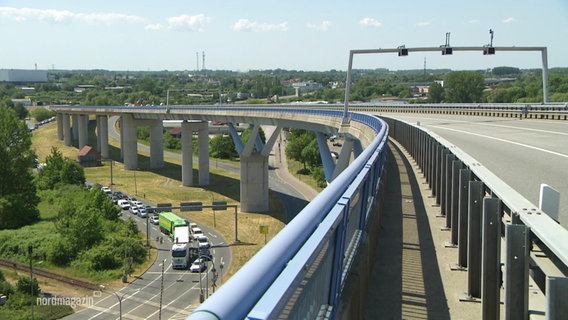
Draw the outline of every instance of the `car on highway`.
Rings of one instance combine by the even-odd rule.
[[[142,218],[146,218],[148,216],[147,213],[146,209],[144,208],[138,208],[138,216]]]
[[[149,219],[151,224],[158,225],[159,223],[159,216],[157,215],[151,215]]]
[[[130,202],[128,200],[122,199],[117,201],[117,205],[121,207],[124,210],[129,210],[130,208]]]
[[[197,242],[198,240],[198,245],[199,249],[206,249],[211,247],[211,245],[209,241],[207,236],[203,235],[200,235],[196,237]]]
[[[130,213],[135,214],[133,215],[138,215],[138,208],[135,206],[131,206],[129,209]]]
[[[205,262],[203,258],[199,258],[195,260],[190,267],[190,271],[193,272],[201,272],[205,270]]]
[[[203,235],[203,230],[198,227],[194,227],[192,228],[191,229],[191,233],[194,239],[197,239],[198,236]]]

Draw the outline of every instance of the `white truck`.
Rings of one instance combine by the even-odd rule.
[[[175,269],[186,269],[197,256],[198,254],[198,249],[192,246],[190,242],[190,233],[189,226],[179,226],[174,228],[173,243],[171,251],[172,255],[172,267]]]

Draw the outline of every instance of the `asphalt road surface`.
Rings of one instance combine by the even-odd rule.
[[[547,184],[560,192],[560,221],[564,226],[568,226],[568,122],[562,121],[501,118],[441,115],[419,115],[383,114],[415,124],[419,121],[421,126],[427,128],[455,145],[474,158],[514,189],[535,205],[539,205],[539,192],[541,183]]]

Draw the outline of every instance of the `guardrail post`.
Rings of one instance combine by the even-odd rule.
[[[505,319],[528,319],[528,291],[529,269],[529,229],[527,226],[515,224],[506,225],[505,234],[506,247],[505,276],[504,282],[505,286]]]
[[[483,226],[482,249],[482,268],[481,272],[482,278],[481,294],[482,302],[482,319],[500,319],[500,306],[501,268],[500,262],[501,228],[501,200],[496,198],[485,198],[483,201]]]
[[[439,185],[440,169],[439,171],[440,163],[440,155],[442,147],[438,142],[435,142],[434,150],[433,155],[433,170],[432,185],[433,183],[432,189],[433,193],[432,194],[434,197],[436,205],[438,203],[439,191]]]
[[[446,156],[449,151],[442,145],[439,152],[438,173],[438,187],[436,199],[436,203],[441,206],[441,214],[445,216],[445,210],[444,212],[445,207],[444,203],[445,193],[445,180],[446,172],[445,168]]]
[[[468,215],[469,205],[468,201],[469,197],[469,184],[472,178],[472,172],[468,169],[460,169],[459,187],[458,221],[458,266],[465,269],[467,266],[468,232]]]
[[[460,171],[463,167],[463,161],[459,160],[452,161],[451,188],[451,193],[450,212],[449,216],[451,217],[449,225],[451,229],[451,237],[450,241],[453,246],[457,246],[458,242],[458,216],[459,196],[460,182],[459,184],[460,176]]]
[[[481,237],[482,203],[484,195],[484,189],[483,182],[479,181],[470,181],[469,184],[468,227],[468,295],[473,298],[481,298],[481,243],[482,239]]]
[[[566,303],[568,300],[568,278],[564,277],[560,277],[548,276],[546,284],[546,296],[547,300],[546,311],[546,319],[548,320],[565,319],[568,314],[568,303]]]
[[[446,216],[446,228],[451,228],[451,204],[452,198],[451,200],[452,190],[452,182],[453,162],[457,157],[448,150],[448,154],[446,154],[445,169],[445,174],[444,185],[445,183],[444,192],[444,213]]]

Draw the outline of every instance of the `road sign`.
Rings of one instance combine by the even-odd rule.
[[[212,206],[214,211],[215,210],[227,210],[227,202],[225,201],[213,201]]]
[[[180,205],[180,211],[202,211],[203,207],[203,203],[201,202],[181,202]]]

